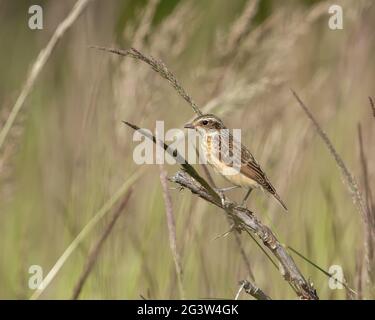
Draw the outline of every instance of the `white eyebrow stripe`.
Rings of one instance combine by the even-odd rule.
[[[204,120],[212,120],[216,122],[221,122],[221,121],[214,117],[208,117],[201,119]]]

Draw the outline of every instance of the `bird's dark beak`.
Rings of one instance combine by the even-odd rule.
[[[187,123],[184,127],[184,128],[191,129],[195,129],[194,125],[190,123]]]

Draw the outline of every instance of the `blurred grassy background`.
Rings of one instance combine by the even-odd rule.
[[[132,45],[143,52],[162,59],[177,76],[185,88],[202,108],[221,116],[228,127],[242,128],[244,143],[252,150],[289,208],[289,213],[285,216],[274,201],[259,191],[253,194],[250,206],[277,234],[282,242],[295,248],[325,269],[334,264],[341,265],[350,286],[356,287],[362,262],[363,243],[361,219],[346,191],[334,161],[290,93],[289,88],[295,89],[317,117],[353,173],[361,180],[356,124],[362,123],[367,155],[374,155],[373,137],[374,129],[367,97],[374,94],[374,89],[375,9],[373,1],[284,1],[260,0],[247,31],[236,43],[235,26],[248,4],[245,0],[232,1],[164,0],[156,1],[93,1],[57,46],[26,102],[0,156],[0,298],[29,298],[33,291],[28,288],[29,265],[41,265],[45,275],[77,234],[101,206],[131,173],[140,169],[132,160],[132,132],[120,122],[125,119],[140,126],[153,129],[157,120],[164,120],[167,128],[180,128],[193,114],[191,109],[162,78],[144,64],[88,49],[88,45],[102,45],[126,48]],[[134,187],[134,195],[109,238],[83,290],[81,298],[106,299],[137,299],[141,296],[157,299],[180,298],[169,244],[164,207],[157,165],[150,165]],[[187,298],[233,298],[238,290],[238,281],[248,276],[233,235],[212,240],[228,229],[227,221],[216,209],[185,191],[171,190],[177,227],[177,244],[182,258],[183,280]],[[0,111],[3,124],[19,92],[30,65],[76,1],[38,1],[44,9],[44,30],[34,32],[27,27],[29,1],[2,1],[0,7]],[[251,239],[244,234],[241,238],[258,285],[273,298],[295,298],[295,294]],[[107,219],[96,228],[67,262],[41,297],[55,299],[69,298],[82,270],[89,249],[102,232]],[[329,290],[327,277],[299,258],[294,257],[304,275],[311,278],[321,299],[341,299],[346,297],[344,290]],[[344,15],[344,29],[333,31],[328,28],[328,9],[331,4],[342,4]],[[369,161],[370,178],[375,174],[374,162]],[[239,200],[243,192],[233,190],[233,198]],[[218,184],[224,186],[224,180],[214,177]],[[167,166],[170,174],[178,168]]]

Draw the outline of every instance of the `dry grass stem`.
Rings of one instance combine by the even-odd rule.
[[[159,166],[160,175],[160,179],[162,187],[163,195],[165,206],[165,210],[168,229],[169,241],[170,246],[174,262],[175,268],[179,289],[181,299],[185,299],[185,293],[183,283],[183,273],[181,263],[180,255],[177,248],[175,219],[173,212],[173,207],[171,197],[169,192],[167,176],[167,172],[161,163]]]
[[[373,284],[375,284],[375,251],[374,253],[375,245],[375,219],[372,209],[373,211],[374,204],[372,198],[372,193],[369,181],[370,179],[368,171],[367,159],[365,154],[362,133],[361,125],[358,123],[358,135],[360,154],[360,159],[364,184],[366,204],[366,214],[368,223],[365,226],[367,230],[366,234],[368,238],[367,239],[368,252],[365,252],[364,260],[367,261],[367,272],[368,278],[370,285],[370,290],[374,291]]]
[[[327,135],[323,130],[311,112],[294,91],[292,90],[293,95],[294,95],[298,102],[300,107],[302,108],[308,117],[312,122],[316,130],[323,141],[336,162],[344,178],[345,183],[352,198],[354,203],[358,209],[360,214],[366,223],[367,216],[366,214],[362,196],[358,186],[354,178],[346,166],[341,157],[336,150]]]
[[[373,272],[373,252],[372,247],[375,230],[372,227],[368,211],[364,202],[364,199],[355,179],[334,147],[328,136],[321,127],[309,109],[298,96],[295,91],[291,90],[299,105],[313,124],[317,132],[327,147],[330,153],[333,157],[342,175],[344,183],[348,190],[348,191],[352,198],[353,202],[358,210],[363,221],[364,233],[364,241],[365,253],[367,264],[368,278]]]
[[[165,79],[169,81],[173,87],[183,99],[187,101],[193,109],[197,115],[201,115],[202,113],[199,108],[193,100],[190,95],[189,96],[177,79],[174,75],[166,66],[163,62],[152,57],[148,57],[140,52],[134,48],[128,50],[124,50],[112,48],[103,47],[99,46],[90,46],[93,48],[109,52],[114,53],[121,56],[128,56],[133,58],[144,62],[151,66],[152,69],[159,74]]]
[[[362,170],[363,179],[364,183],[365,194],[366,202],[367,206],[368,218],[374,228],[375,225],[372,210],[372,208],[374,204],[372,194],[372,192],[369,181],[370,181],[370,178],[368,170],[367,158],[365,154],[364,147],[362,132],[362,129],[360,124],[358,124],[358,134],[360,153],[360,158]]]
[[[119,206],[113,215],[110,221],[104,230],[101,236],[93,247],[93,249],[89,252],[86,263],[81,274],[77,283],[73,291],[72,298],[70,299],[74,300],[78,299],[84,285],[96,262],[100,252],[106,240],[110,234],[116,222],[127,205],[131,195],[133,189],[129,189]]]

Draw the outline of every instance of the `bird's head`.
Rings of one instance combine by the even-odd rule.
[[[184,128],[193,129],[194,129],[201,133],[208,133],[217,131],[222,129],[226,129],[223,123],[219,118],[214,115],[210,114],[206,114],[198,117],[193,120],[192,122],[185,125]]]

